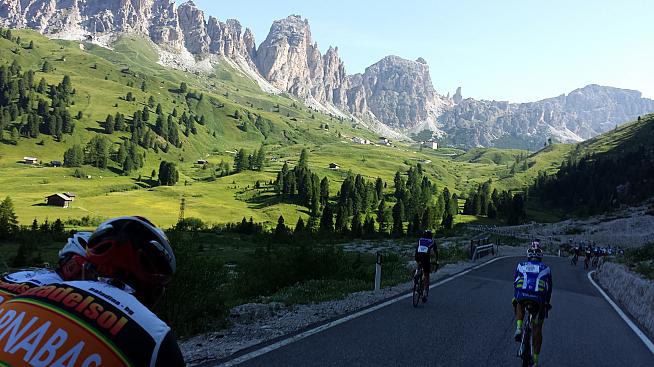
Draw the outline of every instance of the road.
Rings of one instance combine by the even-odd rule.
[[[518,258],[505,258],[468,273],[431,290],[429,302],[414,309],[408,298],[244,362],[240,366],[497,366],[519,365],[519,360],[515,355],[517,345],[512,339],[515,323],[511,305],[513,272]],[[574,269],[565,258],[545,258],[553,271],[554,290],[552,298],[553,308],[544,326],[544,339],[540,366],[654,366],[654,356],[604,299],[589,281],[581,263]]]

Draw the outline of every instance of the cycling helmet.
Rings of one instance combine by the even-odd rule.
[[[88,239],[91,235],[91,232],[78,232],[68,239],[66,244],[58,253],[59,257],[57,271],[64,281],[68,281],[86,279],[88,275],[84,270],[87,263],[86,256],[86,251]]]
[[[540,248],[540,241],[539,239],[535,239],[531,244],[531,248],[536,249],[536,248]]]
[[[543,252],[539,247],[533,248],[535,247],[532,247],[527,250],[527,255],[528,259],[539,259],[539,260],[543,258]]]
[[[425,230],[423,233],[423,238],[429,238],[429,239],[433,238],[433,234],[431,230]]]
[[[88,241],[88,261],[93,265],[99,276],[104,277],[115,278],[134,288],[137,292],[150,290],[154,288],[162,288],[171,280],[176,268],[176,260],[172,249],[164,232],[145,218],[136,216],[128,216],[111,219],[99,225]]]
[[[68,238],[66,245],[58,252],[59,260],[71,254],[75,254],[81,256],[86,256],[86,251],[88,240],[92,233],[93,232],[76,232],[72,237]]]

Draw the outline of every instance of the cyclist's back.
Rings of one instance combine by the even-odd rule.
[[[86,242],[92,233],[89,232],[79,232],[68,238],[65,246],[59,252],[59,261],[55,270],[46,268],[31,268],[4,275],[0,280],[0,304],[11,299],[20,294],[34,288],[61,282],[68,280],[77,280],[81,279],[81,268],[84,261]]]
[[[49,284],[63,281],[59,274],[52,270],[43,268],[36,268],[34,269],[28,269],[4,275],[0,280],[0,304],[13,298],[22,293],[34,288]]]
[[[0,360],[14,367],[42,365],[93,366],[184,366],[181,354],[169,327],[131,295],[109,284],[92,281],[74,281],[58,283],[31,289],[0,306]]]
[[[520,262],[517,267],[515,272],[514,281],[515,298],[519,301],[528,300],[534,301],[538,303],[547,303],[551,295],[551,275],[550,268],[540,261],[534,260],[527,260],[529,261]]]

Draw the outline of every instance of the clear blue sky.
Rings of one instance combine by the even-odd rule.
[[[435,89],[442,94],[453,93],[457,86],[462,87],[464,97],[525,102],[555,96],[592,83],[639,90],[647,97],[654,98],[654,2],[650,0],[427,0],[379,1],[363,0],[270,0],[232,1],[194,0],[198,7],[221,20],[234,18],[253,30],[258,45],[264,40],[273,21],[295,13],[309,19],[313,38],[323,53],[330,45],[338,46],[348,74],[360,72],[386,55],[392,54],[411,59],[422,57],[428,61]]]

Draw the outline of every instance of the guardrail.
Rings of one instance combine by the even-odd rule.
[[[486,245],[476,246],[472,254],[471,260],[474,261],[480,257],[484,254],[492,253],[494,255],[495,253],[494,244],[490,244]]]
[[[474,239],[470,241],[470,254],[472,262],[477,260],[477,259],[490,253],[495,256],[495,246],[497,245],[499,250],[499,241],[494,244],[491,242],[489,237],[485,237],[478,239],[474,240]]]

